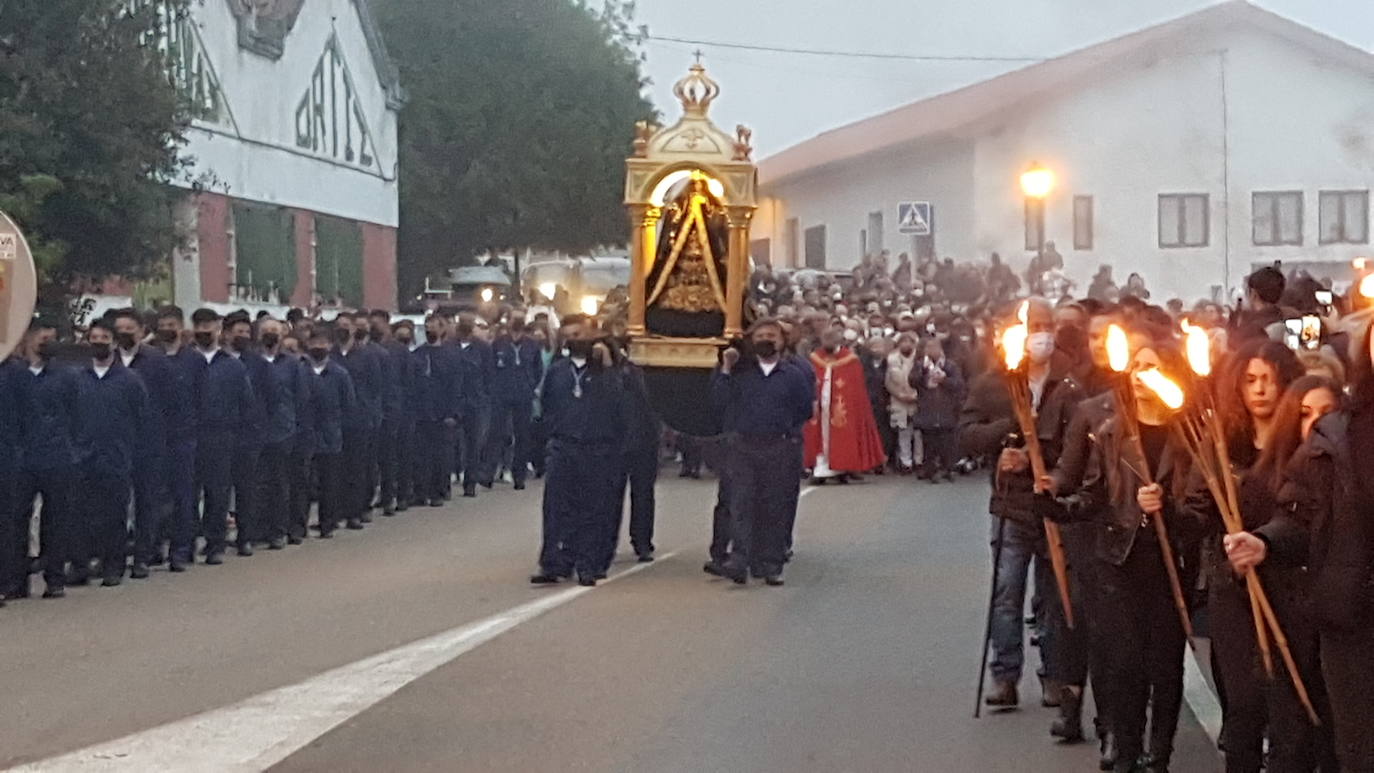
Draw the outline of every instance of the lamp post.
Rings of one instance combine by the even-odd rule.
[[[1055,185],[1055,174],[1037,161],[1032,163],[1020,177],[1020,187],[1026,199],[1033,199],[1039,202],[1039,209],[1036,236],[1036,266],[1043,271],[1045,236],[1045,201]],[[1038,278],[1033,275],[1037,272],[1032,272],[1032,284],[1038,284]]]

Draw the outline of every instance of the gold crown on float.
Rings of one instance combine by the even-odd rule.
[[[720,92],[719,84],[708,76],[703,65],[698,61],[690,66],[689,73],[675,84],[673,92],[682,105],[685,114],[696,116],[704,116],[713,102]]]

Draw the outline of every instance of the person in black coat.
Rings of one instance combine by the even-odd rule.
[[[400,428],[406,409],[410,355],[409,348],[397,343],[391,328],[389,311],[374,310],[369,313],[370,335],[369,347],[379,354],[384,384],[381,421],[375,437],[376,475],[378,483],[377,497],[384,516],[394,515],[400,501],[398,496]]]
[[[957,438],[959,414],[965,395],[965,384],[962,370],[955,360],[945,357],[943,345],[938,338],[931,337],[925,340],[925,357],[911,368],[910,384],[919,392],[914,424],[922,433],[924,453],[924,468],[919,476],[936,483],[942,475],[948,480],[952,480],[952,467],[958,461]]]
[[[531,430],[534,394],[543,376],[543,365],[539,345],[527,335],[524,316],[513,316],[506,330],[498,334],[491,347],[493,353],[492,412],[488,436],[486,466],[491,470],[497,468],[509,448],[511,479],[516,490],[524,490],[531,453]]]
[[[893,427],[889,410],[890,396],[887,388],[888,356],[891,351],[891,344],[887,339],[875,335],[859,353],[864,366],[866,386],[871,408],[883,446],[884,452],[889,460],[896,460],[896,434]]]
[[[591,321],[580,315],[568,315],[559,330],[569,350],[569,356],[555,361],[549,369],[541,398],[543,414],[548,425],[549,447],[543,506],[543,538],[538,573],[530,578],[535,585],[556,584],[576,572],[580,585],[593,587],[602,576],[602,561],[608,522],[613,517],[626,429],[623,404],[624,380],[615,366],[614,355]]]
[[[90,361],[79,371],[77,397],[78,451],[82,473],[82,498],[84,513],[80,527],[81,543],[92,549],[101,562],[104,587],[120,586],[126,565],[127,513],[134,481],[133,472],[147,442],[145,431],[149,415],[148,394],[142,379],[115,357],[113,326],[103,318],[91,323],[87,338]],[[72,555],[74,561],[73,574],[80,578],[85,573],[87,552],[80,551]]]
[[[400,320],[392,325],[392,344],[389,350],[392,356],[401,358],[397,364],[401,385],[399,410],[396,415],[397,427],[395,446],[396,485],[394,493],[394,508],[396,512],[405,512],[415,499],[416,432],[417,410],[415,399],[415,369],[416,361],[413,355],[415,332],[413,323],[409,320]]]
[[[332,353],[332,363],[348,371],[355,391],[356,401],[343,418],[342,478],[346,490],[343,495],[344,520],[349,530],[361,530],[370,519],[370,510],[373,493],[371,486],[372,476],[369,471],[375,461],[373,441],[382,416],[382,401],[385,388],[379,360],[366,347],[368,332],[365,314],[361,328],[353,316],[341,314],[334,320],[334,331],[337,344]]]
[[[31,325],[22,344],[28,366],[17,373],[19,381],[21,435],[20,462],[11,508],[7,513],[11,541],[3,547],[9,552],[10,576],[1,580],[7,598],[21,598],[29,596],[28,567],[29,524],[36,497],[41,495],[40,547],[45,585],[44,598],[65,596],[65,568],[72,546],[72,535],[78,520],[77,486],[79,482],[77,405],[78,385],[75,371],[52,360],[56,347],[56,328],[41,319]]]
[[[27,592],[27,529],[22,560],[11,547],[18,544],[16,533],[20,530],[13,512],[21,463],[22,437],[23,384],[28,375],[25,364],[19,356],[8,356],[0,361],[0,607],[12,592],[18,595],[17,590],[10,587],[11,580],[21,568],[24,586]]]
[[[258,539],[266,539],[269,549],[280,550],[288,543],[299,544],[304,533],[292,531],[293,507],[299,508],[298,489],[308,489],[306,447],[301,441],[299,428],[305,395],[306,367],[300,356],[282,350],[284,323],[267,316],[258,322],[258,342],[262,359],[268,364],[275,394],[258,464],[256,495],[260,517]]]
[[[629,538],[639,562],[648,562],[654,559],[655,491],[659,462],[658,453],[662,436],[662,424],[651,407],[642,370],[621,352],[616,357],[623,382],[625,419],[627,428],[613,518],[610,522],[601,573],[608,571],[616,550],[626,494],[630,497]]]
[[[205,538],[204,554],[206,565],[222,565],[226,538],[230,492],[233,485],[232,466],[238,446],[252,430],[254,412],[259,411],[247,369],[241,361],[220,348],[222,325],[220,316],[213,309],[201,308],[192,314],[195,346],[184,350],[177,356],[184,362],[192,388],[192,398],[198,407],[196,450],[196,492],[205,498],[200,528]],[[194,523],[184,525],[173,533],[171,568],[175,571],[191,562],[195,538]]]
[[[338,364],[337,358],[331,355],[330,341],[323,329],[315,329],[307,339],[308,371],[305,382],[306,396],[304,407],[307,416],[306,429],[310,437],[311,465],[319,487],[317,530],[321,539],[330,539],[340,523],[357,518],[356,488],[343,479],[348,470],[344,460],[348,433],[358,431],[358,407],[352,379],[347,369]],[[298,522],[297,527],[303,529],[306,524]]]

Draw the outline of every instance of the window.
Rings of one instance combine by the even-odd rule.
[[[801,266],[800,232],[799,222],[797,218],[788,218],[785,223],[785,243],[787,258],[791,266],[796,267]]]
[[[1303,241],[1302,229],[1303,197],[1301,191],[1283,192],[1257,192],[1252,194],[1252,241],[1255,246],[1301,245]]]
[[[1158,198],[1158,235],[1160,248],[1203,247],[1209,244],[1209,199],[1207,194],[1161,194]]]
[[[805,246],[805,266],[811,268],[824,269],[826,265],[826,226],[820,225],[806,229],[804,234]]]
[[[357,307],[363,303],[363,245],[360,225],[355,222],[332,217],[316,216],[316,290],[327,302],[335,300],[345,305]]]
[[[771,253],[771,240],[767,238],[752,240],[750,243],[750,254],[756,266],[772,266]]]
[[[1093,246],[1093,214],[1093,198],[1089,196],[1074,196],[1073,204],[1074,250],[1091,250]]]
[[[233,219],[235,254],[235,287],[238,298],[286,303],[291,298],[297,279],[295,228],[294,216],[290,211],[280,207],[234,202],[231,209]]]
[[[1042,249],[1044,242],[1044,200],[1029,197],[1025,199],[1025,250],[1037,252]]]
[[[1319,240],[1321,244],[1342,243],[1363,244],[1368,243],[1369,194],[1367,190],[1357,191],[1320,191],[1319,196]]]
[[[867,235],[864,254],[878,254],[884,249],[883,216],[882,210],[868,213]]]
[[[861,230],[859,233],[859,254],[862,256],[868,254],[868,230]]]

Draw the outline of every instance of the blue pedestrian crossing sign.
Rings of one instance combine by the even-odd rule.
[[[920,236],[931,236],[931,204],[927,201],[908,201],[898,203],[898,225],[900,233]]]

